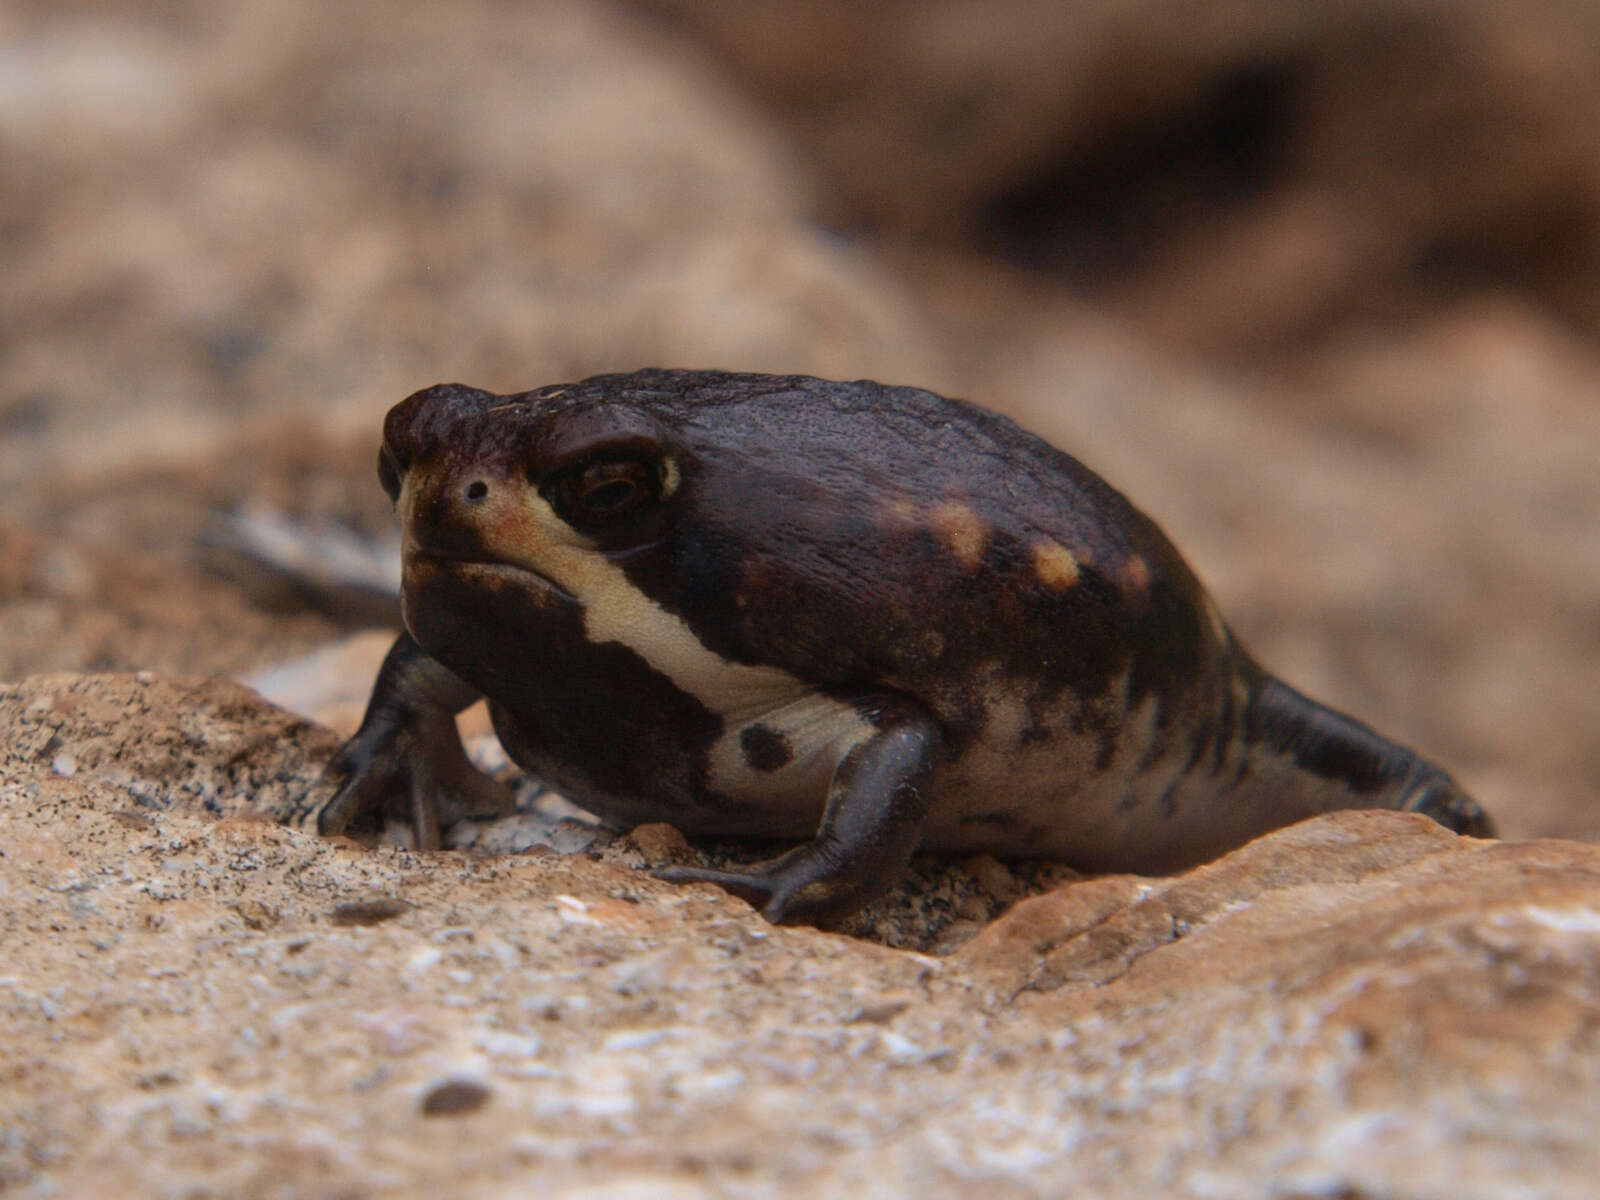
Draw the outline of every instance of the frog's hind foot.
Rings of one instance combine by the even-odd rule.
[[[751,904],[771,923],[817,924],[849,914],[881,894],[893,880],[894,874],[862,875],[845,867],[814,841],[743,871],[681,866],[663,868],[655,872],[656,877],[670,883],[712,883]]]
[[[1472,797],[1465,792],[1448,773],[1424,763],[1417,773],[1417,778],[1405,792],[1397,806],[1401,811],[1416,812],[1429,817],[1456,833],[1479,838],[1491,838],[1496,836],[1493,820]]]

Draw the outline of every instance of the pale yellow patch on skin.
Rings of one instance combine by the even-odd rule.
[[[740,741],[745,724],[731,725],[712,747],[709,756],[709,781],[715,789],[731,796],[781,802],[802,809],[809,804],[820,807],[828,793],[835,764],[874,734],[875,729],[850,706],[813,692],[761,715],[758,723],[787,740],[792,754],[790,761],[773,771],[759,772],[748,764]]]
[[[661,496],[663,500],[671,497],[679,487],[681,480],[681,473],[676,460],[670,457],[665,457],[662,461]]]
[[[979,515],[966,503],[958,501],[945,501],[929,510],[927,519],[932,528],[957,559],[969,569],[975,569],[980,565],[989,540],[989,528]]]
[[[1064,592],[1075,585],[1079,578],[1079,569],[1077,561],[1070,551],[1052,539],[1038,539],[1031,545],[1035,577],[1043,585],[1053,591]]]
[[[682,619],[661,607],[631,583],[622,568],[594,549],[593,543],[562,521],[533,485],[517,479],[490,479],[488,496],[468,514],[493,559],[544,575],[583,604],[585,633],[595,643],[617,642],[629,647],[677,685],[733,724],[742,723],[796,700],[811,690],[801,680],[778,668],[735,663],[706,648]],[[408,514],[418,497],[409,480],[399,510]],[[407,535],[407,554],[416,549]]]

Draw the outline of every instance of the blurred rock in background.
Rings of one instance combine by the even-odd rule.
[[[1193,5],[898,0],[887,4],[644,0],[702,39],[786,123],[829,185],[821,210],[845,227],[915,236],[1005,257],[1063,280],[1141,326],[1184,345],[1246,353],[1323,337],[1352,319],[1412,315],[1455,294],[1504,284],[1521,290],[1590,332],[1600,331],[1600,134],[1591,115],[1600,110],[1600,14],[1590,5],[1548,0],[1430,2],[1350,0],[1308,6],[1232,0]]]

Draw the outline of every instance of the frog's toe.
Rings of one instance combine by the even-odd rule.
[[[340,785],[329,800],[318,810],[315,821],[317,833],[323,837],[333,837],[343,834],[355,819],[368,805],[361,793],[360,780],[351,777]]]
[[[366,817],[382,813],[388,806],[392,795],[403,794],[408,785],[393,754],[371,752],[352,740],[339,750],[325,772],[325,777],[342,780],[331,797],[318,812],[315,825],[320,836],[330,837],[342,834],[353,825],[360,825]]]
[[[758,909],[768,920],[777,923],[782,921],[787,907],[788,895],[779,891],[780,881],[771,875],[760,872],[743,872],[687,867],[669,867],[655,871],[656,877],[664,881],[678,884],[701,882],[710,883],[722,888]]]
[[[845,913],[859,907],[872,895],[842,879],[816,858],[802,852],[789,854],[744,872],[691,867],[667,867],[655,872],[657,878],[674,883],[709,882],[748,902],[773,924],[789,923],[814,924],[830,916]]]
[[[332,837],[354,827],[381,828],[388,819],[409,822],[417,849],[438,849],[444,829],[465,818],[503,816],[515,810],[512,789],[478,771],[464,755],[451,720],[447,722],[419,722],[382,741],[356,737],[339,750],[327,773],[344,780],[316,817],[319,834]]]

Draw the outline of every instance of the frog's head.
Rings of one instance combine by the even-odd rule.
[[[560,387],[505,397],[457,384],[441,384],[413,394],[388,413],[379,460],[379,481],[395,502],[404,530],[406,559],[507,563],[559,577],[565,550],[618,552],[652,539],[676,497],[683,479],[682,454],[659,421],[642,408],[619,402],[578,402]]]
[[[475,615],[485,624],[515,615],[518,623],[552,621],[637,600],[637,590],[615,560],[653,544],[682,511],[692,458],[656,415],[619,397],[555,387],[504,397],[454,383],[418,391],[391,410],[385,422],[379,479],[395,503],[403,530],[403,602],[408,624],[422,643],[438,652],[470,635],[469,623]]]

